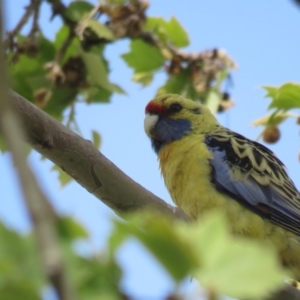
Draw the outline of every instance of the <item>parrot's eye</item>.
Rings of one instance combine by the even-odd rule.
[[[170,114],[180,112],[182,110],[182,106],[178,103],[173,103],[170,107],[169,106],[168,113],[172,113]]]

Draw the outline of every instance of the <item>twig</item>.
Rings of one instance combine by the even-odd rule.
[[[66,77],[65,73],[63,71],[61,66],[61,62],[63,58],[65,53],[72,41],[75,35],[72,31],[69,31],[69,34],[67,38],[62,44],[58,50],[53,61],[49,62],[43,66],[45,69],[49,70],[47,77],[51,81],[54,86],[59,82],[63,83],[65,81]]]
[[[96,13],[99,12],[101,6],[100,1],[99,3],[94,6],[94,7],[90,12],[86,18],[85,21],[87,21],[93,18]],[[82,39],[84,31],[86,27],[82,24],[78,23],[78,24],[75,30],[76,34],[81,38],[79,39]]]
[[[8,37],[7,38],[4,42],[4,48],[5,50],[8,46],[11,50],[13,47],[13,40],[14,38],[20,31],[27,22],[29,18],[34,11],[39,11],[39,6],[41,2],[41,0],[31,0],[31,3],[27,6],[24,14],[16,26],[13,30],[7,33]]]
[[[99,12],[101,5],[102,7],[101,1],[99,1],[98,4],[96,4],[89,14],[88,17],[89,19],[93,18],[96,13]]]
[[[54,64],[60,64],[61,61],[65,53],[72,41],[75,35],[73,31],[70,30],[67,39],[63,42],[61,46],[57,52],[54,60]]]
[[[71,28],[74,29],[76,25],[76,22],[75,22],[66,16],[67,7],[59,0],[45,0],[51,5],[52,9],[52,13],[51,20],[57,15],[59,15],[63,20],[63,22]]]
[[[75,299],[74,295],[69,283],[63,263],[61,252],[59,246],[59,242],[55,226],[57,217],[55,212],[44,194],[37,183],[31,170],[27,164],[24,148],[22,143],[23,137],[19,120],[16,116],[11,106],[11,102],[9,101],[7,80],[5,71],[6,67],[2,56],[0,56],[0,88],[0,127],[3,137],[12,153],[14,163],[17,168],[19,177],[23,190],[26,204],[33,222],[33,226],[41,260],[45,273],[60,299],[63,300],[71,300]],[[3,53],[2,34],[3,30],[2,23],[2,1],[0,0],[0,53]]]
[[[60,65],[65,53],[72,42],[75,35],[76,22],[73,21],[66,16],[66,11],[67,9],[63,3],[59,0],[47,0],[48,3],[51,4],[52,8],[52,15],[51,20],[54,16],[58,15],[62,18],[63,22],[67,25],[69,29],[69,33],[67,38],[66,39],[61,45],[57,52],[53,61],[53,62],[49,63],[47,68],[51,69],[49,74],[48,77],[54,79],[53,81],[56,82],[57,76],[61,77],[62,81],[66,80],[65,79],[65,75]]]
[[[36,4],[34,8],[33,18],[33,22],[32,27],[30,31],[29,36],[33,36],[35,33],[39,31],[39,27],[38,22],[40,10],[39,7],[40,9],[41,0],[34,0],[32,1],[37,3]]]

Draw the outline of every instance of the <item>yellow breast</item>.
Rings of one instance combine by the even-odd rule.
[[[212,186],[210,182],[210,175],[211,169],[209,162],[211,155],[201,140],[199,142],[199,137],[187,136],[180,140],[171,143],[167,145],[159,152],[160,168],[167,187],[174,202],[181,208],[191,217],[194,219],[198,217],[201,212],[207,208],[217,206],[221,204],[216,195],[216,191]]]

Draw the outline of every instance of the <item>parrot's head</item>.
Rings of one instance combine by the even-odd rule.
[[[218,126],[218,122],[208,109],[204,106],[191,100],[183,98],[182,96],[174,94],[164,94],[155,98],[148,103],[145,109],[146,116],[144,122],[144,128],[146,133],[151,140],[154,149],[157,154],[164,145],[180,139],[189,134],[204,134],[210,132]]]

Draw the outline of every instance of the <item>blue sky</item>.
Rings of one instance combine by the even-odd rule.
[[[168,19],[173,15],[177,18],[188,32],[192,44],[185,50],[196,52],[216,47],[224,49],[237,62],[239,69],[233,73],[234,85],[230,92],[236,104],[231,110],[218,116],[220,123],[252,139],[256,139],[262,129],[249,126],[252,121],[265,115],[269,100],[264,98],[264,92],[260,87],[264,85],[279,85],[288,81],[300,82],[300,41],[299,37],[300,25],[300,9],[290,1],[260,0],[262,1],[218,0],[181,1],[175,0],[153,0],[146,14],[150,16],[161,16]],[[108,47],[105,54],[112,68],[111,80],[122,86],[127,92],[127,96],[114,95],[110,104],[89,105],[81,104],[76,106],[77,118],[83,137],[91,139],[91,129],[101,132],[102,140],[101,152],[133,179],[160,197],[171,203],[171,199],[166,190],[159,172],[157,159],[143,130],[144,106],[155,94],[157,88],[163,84],[166,78],[163,71],[158,74],[151,86],[144,89],[131,81],[132,73],[119,56],[129,50],[128,41],[121,41]],[[50,171],[52,164],[46,161],[41,161],[38,154],[32,153],[28,159],[40,183],[60,213],[72,215],[86,227],[91,235],[91,242],[83,248],[90,251],[104,248],[111,228],[111,220],[116,214],[74,182],[60,190],[56,174]],[[135,242],[131,241],[124,245],[119,254],[119,260],[125,271],[124,289],[138,298],[149,299],[158,299],[172,288],[171,282],[152,257]],[[23,232],[28,231],[30,226],[9,155],[0,156],[0,188],[3,201],[0,210],[0,217],[6,224]],[[280,141],[274,145],[268,145],[286,165],[290,175],[298,188],[300,187],[298,154],[299,150],[299,129],[294,120],[289,120],[280,127],[282,135]],[[23,7],[28,4],[28,0],[18,0],[16,6],[16,1],[5,1],[7,29],[13,28],[23,11]],[[42,26],[47,37],[52,38],[60,24],[59,18],[55,18],[53,22],[48,22],[51,12],[49,6],[44,3],[42,11]]]

